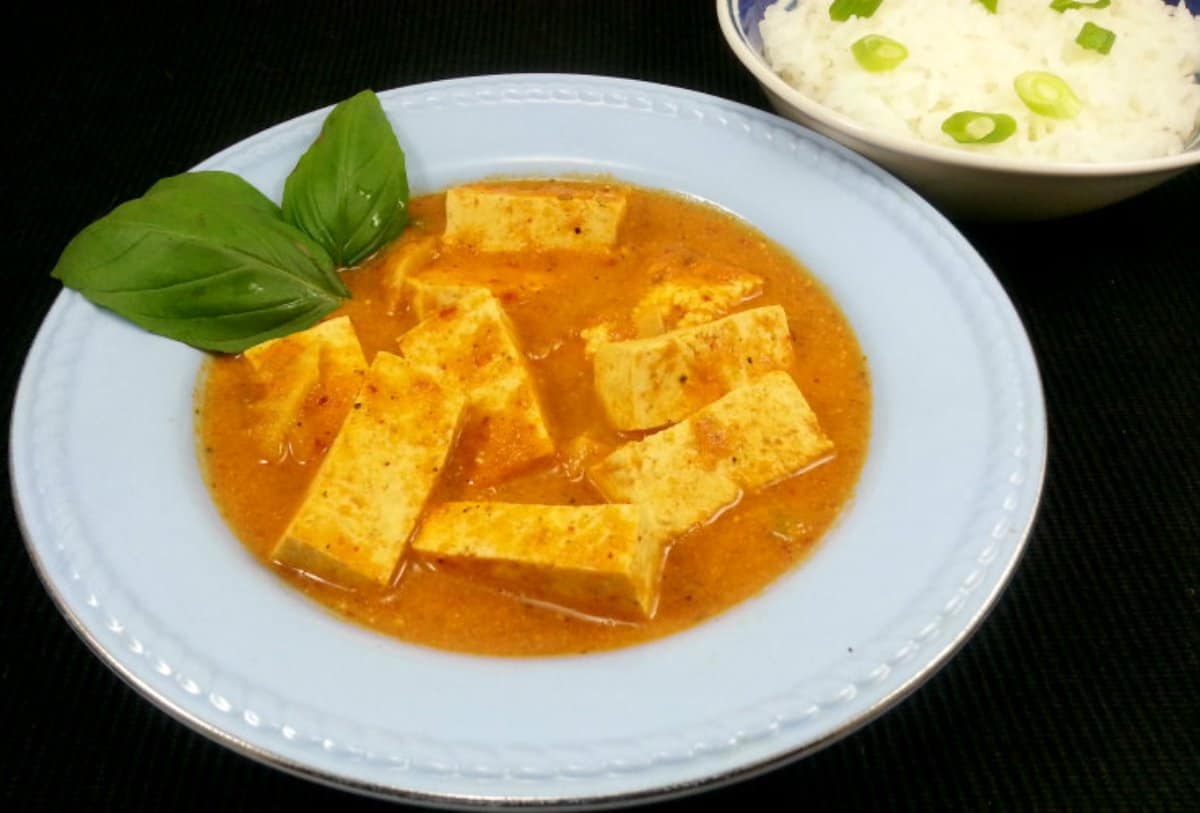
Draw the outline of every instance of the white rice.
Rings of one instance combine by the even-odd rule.
[[[999,0],[997,14],[990,14],[978,0],[884,0],[872,18],[833,22],[828,15],[830,0],[780,0],[766,10],[760,29],[767,61],[787,82],[811,98],[872,128],[945,146],[1017,157],[1079,162],[1105,162],[1162,156],[1181,152],[1200,127],[1200,16],[1193,18],[1182,3],[1170,7],[1160,0],[1114,0],[1108,8],[1052,11],[1049,0]],[[1013,88],[1014,77],[1029,70],[1050,71],[1065,80],[1084,105],[1075,119],[1059,120],[1035,114],[1024,105]],[[1017,120],[1017,133],[999,144],[960,145],[940,129],[947,116],[962,110],[1009,114]],[[867,34],[881,34],[905,44],[910,56],[891,72],[871,73],[860,67],[851,54],[850,45]],[[1081,48],[1074,40],[1086,20],[1113,31],[1117,38],[1108,56]]]

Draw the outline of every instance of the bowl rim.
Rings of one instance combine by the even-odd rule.
[[[1194,145],[1174,155],[1114,162],[1051,162],[976,153],[927,143],[916,139],[869,130],[850,117],[813,100],[783,80],[749,44],[733,9],[736,0],[716,0],[719,24],[728,45],[741,62],[769,92],[781,98],[804,115],[840,133],[872,146],[932,162],[997,173],[1072,178],[1127,177],[1172,172],[1200,164],[1200,145]]]

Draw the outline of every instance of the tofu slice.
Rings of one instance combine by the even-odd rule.
[[[733,391],[678,424],[639,441],[626,444],[588,470],[589,480],[609,501],[642,505],[646,510],[643,533],[662,545],[693,527],[709,521],[747,492],[757,490],[798,472],[831,455],[834,446],[789,374],[778,370]]]
[[[547,601],[593,615],[621,618],[647,618],[654,614],[663,557],[661,547],[640,534],[639,508],[631,505],[559,506],[516,504],[451,502],[432,508],[413,544],[414,553],[440,568],[461,572],[532,599]]]
[[[396,312],[406,292],[406,281],[434,259],[438,252],[438,240],[434,237],[425,237],[414,241],[404,242],[390,252],[386,260],[387,268],[384,274],[383,288],[389,315]]]
[[[378,352],[352,410],[315,474],[298,509],[271,554],[276,561],[335,583],[351,586],[358,583],[388,584],[459,433],[467,398],[456,386],[409,364],[391,353]]]
[[[478,485],[495,484],[556,452],[548,430],[536,388],[510,323],[497,298],[485,289],[473,289],[465,293],[455,304],[430,315],[399,339],[399,354],[416,368],[459,387],[467,394],[471,410],[461,444],[474,452],[463,474]]]
[[[603,322],[580,329],[579,336],[584,341],[584,358],[592,360],[601,344],[633,338],[649,338],[677,328],[691,327],[713,321],[727,314],[739,305],[761,293],[763,280],[759,277],[733,269],[723,269],[716,280],[696,277],[693,266],[692,276],[672,278],[653,286],[634,308],[629,319],[632,325],[614,321]]]
[[[264,383],[265,396],[252,407],[256,418],[254,440],[264,453],[276,459],[287,452],[306,460],[306,450],[293,448],[305,403],[321,406],[321,414],[315,423],[337,430],[362,382],[367,366],[360,344],[349,317],[343,316],[326,321],[306,330],[262,343],[244,351],[243,356]],[[322,452],[332,438],[332,433],[323,441]]]
[[[612,322],[603,322],[580,329],[578,334],[584,343],[584,355],[586,359],[593,359],[599,347],[605,344],[631,338],[626,332],[622,331],[620,326]]]
[[[488,288],[484,286],[448,282],[418,278],[409,278],[406,282],[406,287],[416,315],[422,319],[445,308],[452,307],[473,292],[479,291],[490,292]]]
[[[682,419],[734,389],[773,371],[790,367],[793,355],[787,317],[782,307],[776,305],[746,310],[707,324],[671,331],[655,337],[599,344],[593,357],[595,390],[613,426],[620,430],[653,429]]]
[[[616,187],[595,188],[562,183],[551,189],[530,187],[518,184],[494,183],[454,187],[446,192],[446,223],[444,238],[447,242],[470,245],[483,252],[509,252],[557,249],[588,251],[604,250],[614,245],[627,203],[625,193]]]
[[[710,322],[727,314],[743,302],[761,293],[763,281],[761,277],[730,269],[721,274],[724,278],[713,281],[699,276],[672,278],[652,287],[633,309],[633,321],[639,337],[646,338],[674,329],[691,327]]]

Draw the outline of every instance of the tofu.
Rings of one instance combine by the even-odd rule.
[[[761,293],[763,281],[760,277],[733,270],[725,272],[724,279],[712,280],[695,277],[676,277],[653,286],[633,309],[633,321],[639,337],[651,337],[673,329],[691,327],[710,322],[729,313],[741,303]]]
[[[542,184],[536,188],[519,184],[494,183],[453,187],[445,193],[446,221],[444,240],[449,243],[465,244],[484,252],[510,252],[559,249],[582,251],[605,251],[615,243],[626,206],[626,195],[617,187],[594,188],[563,183],[549,190]]]
[[[299,506],[273,550],[273,560],[340,585],[373,584],[387,586],[457,438],[466,409],[466,397],[455,385],[414,367],[392,353],[380,352],[376,356],[348,417],[312,479]]]
[[[663,544],[694,527],[709,521],[745,494],[797,473],[833,454],[833,445],[789,374],[778,370],[737,389],[674,426],[621,447],[587,470],[590,482],[611,502],[637,504],[645,509],[643,532],[656,544]]]
[[[460,572],[531,599],[553,603],[593,615],[632,619],[652,617],[655,609],[663,557],[663,549],[640,534],[640,510],[632,505],[556,506],[477,502],[451,502],[432,508],[413,544],[413,553],[440,569]]]
[[[584,357],[591,360],[601,345],[629,338],[631,338],[623,333],[619,326],[611,322],[604,322],[580,329],[579,334],[584,343]]]
[[[399,352],[413,367],[460,387],[468,396],[471,413],[464,429],[463,446],[473,454],[465,465],[465,478],[479,485],[495,484],[554,454],[555,448],[544,417],[537,390],[510,323],[497,298],[484,288],[466,292],[454,305],[432,314],[399,339]]]
[[[447,282],[417,278],[409,278],[405,283],[414,311],[418,317],[422,319],[436,312],[455,305],[470,294],[477,291],[490,292],[488,288],[484,286]]]
[[[395,313],[403,299],[406,292],[406,283],[414,274],[432,261],[438,254],[438,240],[434,237],[425,237],[414,241],[403,242],[389,253],[386,259],[387,267],[383,277],[383,287],[388,313]]]
[[[595,391],[613,426],[622,431],[651,429],[681,420],[735,388],[754,381],[771,372],[788,368],[794,359],[787,317],[782,307],[775,305],[743,311],[707,324],[671,331],[655,337],[599,344],[593,360]]]
[[[713,321],[727,314],[739,305],[761,293],[763,280],[759,277],[734,270],[726,270],[715,280],[698,278],[694,276],[673,278],[653,286],[632,310],[628,325],[624,320],[603,322],[581,329],[578,334],[583,341],[585,359],[593,359],[601,344],[633,338],[649,338],[677,328],[691,327]]]
[[[418,318],[424,318],[434,312],[453,305],[470,291],[475,290],[489,291],[504,304],[520,303],[536,296],[555,280],[555,276],[548,272],[525,270],[520,273],[506,273],[480,274],[476,273],[465,274],[460,271],[448,271],[434,270],[406,280],[405,293]]]
[[[306,460],[306,450],[295,448],[305,404],[319,405],[323,414],[316,422],[337,429],[361,384],[368,365],[349,317],[344,316],[326,321],[306,330],[262,343],[244,351],[243,356],[255,371],[264,386],[264,396],[251,407],[255,416],[254,441],[264,453],[276,459],[289,454]]]

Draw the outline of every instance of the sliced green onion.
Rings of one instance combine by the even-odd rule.
[[[1020,74],[1014,81],[1014,88],[1021,100],[1034,112],[1044,116],[1062,119],[1073,118],[1082,108],[1082,104],[1070,87],[1063,79],[1052,73],[1039,71],[1031,71]]]
[[[976,0],[982,5],[992,14],[997,14],[997,8],[998,0]]]
[[[1112,31],[1089,22],[1085,22],[1075,40],[1082,48],[1093,50],[1101,54],[1107,55],[1111,50],[1116,39],[1116,34]]]
[[[872,16],[881,4],[883,0],[833,0],[829,8],[829,15],[831,20],[841,22],[848,20],[851,16],[863,18],[868,18]]]
[[[1089,8],[1092,9],[1102,9],[1107,8],[1110,4],[1112,0],[1094,0],[1094,2],[1080,2],[1076,0],[1052,0],[1050,4],[1051,9],[1060,13],[1066,10]]]
[[[853,43],[851,47],[852,54],[860,66],[870,72],[882,72],[892,70],[905,60],[908,55],[908,50],[903,44],[893,39],[878,34],[871,34],[863,37]]]
[[[959,143],[965,144],[998,143],[1007,139],[1016,131],[1017,125],[1015,118],[1006,114],[998,114],[970,111],[960,111],[948,117],[941,125],[941,129]]]

